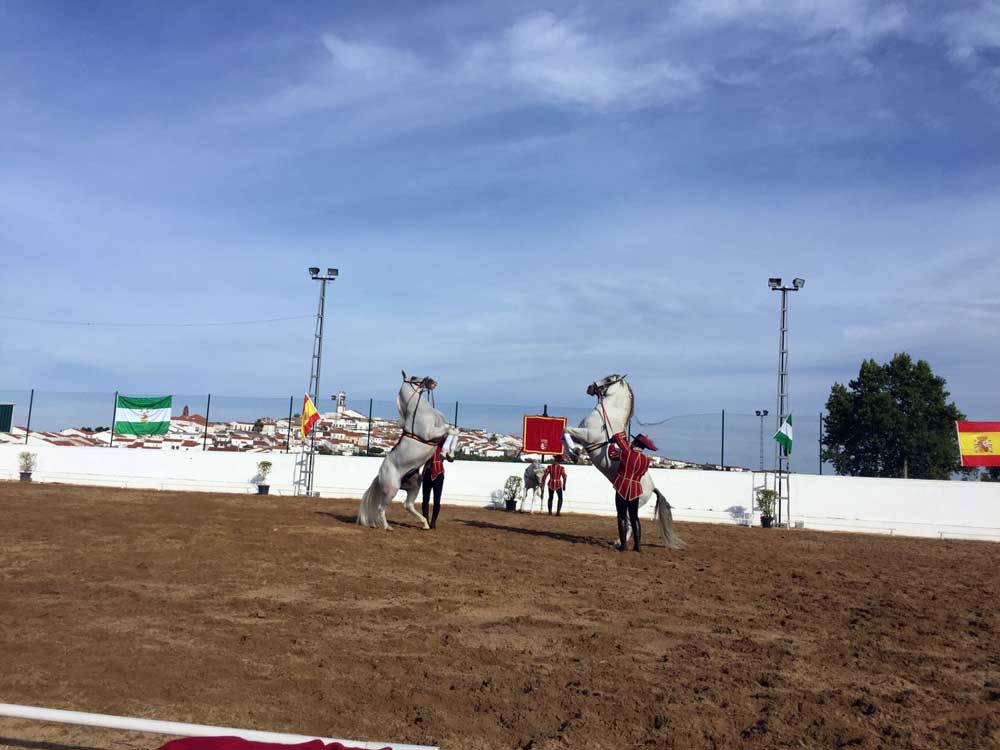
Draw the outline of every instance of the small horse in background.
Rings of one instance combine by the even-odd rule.
[[[527,499],[527,494],[530,489],[532,493],[532,497],[528,512],[533,514],[536,497],[538,499],[540,511],[544,505],[544,487],[541,481],[545,471],[544,466],[537,460],[533,460],[524,471],[522,493],[520,511],[524,510],[524,505]]]
[[[437,386],[437,382],[431,377],[408,376],[403,370],[401,387],[395,400],[402,424],[402,433],[398,442],[385,457],[376,476],[362,497],[357,521],[359,525],[390,530],[386,517],[386,510],[401,487],[402,478],[410,472],[423,466],[433,455],[438,445],[443,445],[446,453],[452,456],[457,442],[457,430],[448,424],[445,416],[424,399],[424,394],[430,394]],[[415,500],[420,480],[415,488],[407,487],[406,510],[419,519],[423,529],[429,529],[429,523],[415,507]]]
[[[618,473],[619,461],[610,459],[608,451],[613,434],[626,431],[634,412],[634,395],[624,376],[615,374],[594,382],[587,389],[587,394],[597,397],[598,403],[590,414],[575,428],[567,428],[566,433],[572,440],[583,445],[593,464],[613,483]],[[641,483],[643,494],[639,499],[639,508],[656,496],[656,521],[667,548],[681,549],[686,545],[674,531],[671,507],[662,493],[655,486],[648,471],[643,477]]]

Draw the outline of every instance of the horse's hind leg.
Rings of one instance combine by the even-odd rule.
[[[407,496],[404,502],[404,506],[407,511],[419,519],[424,530],[429,529],[429,525],[426,519],[421,512],[416,509],[415,504],[415,500],[420,489],[419,484],[418,486],[407,490]]]
[[[384,488],[383,495],[383,501],[379,511],[380,527],[386,530],[392,530],[387,520],[386,515],[387,510],[400,488],[397,481]]]

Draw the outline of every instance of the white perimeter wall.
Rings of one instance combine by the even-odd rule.
[[[1000,541],[1000,483],[857,478],[795,474],[791,479],[791,517],[808,528],[956,538],[975,538]],[[269,479],[272,494],[292,494],[295,454],[272,454],[43,446],[31,446],[39,461],[32,480],[138,488],[256,493],[252,483],[258,461],[268,459],[275,465]],[[674,507],[675,520],[735,523],[726,509],[733,506],[751,507],[754,475],[748,473],[652,469],[656,484]],[[460,461],[446,464],[444,504],[486,506],[493,490],[501,489],[509,475],[522,476],[525,464]],[[314,487],[324,497],[360,497],[377,472],[381,458],[317,456]],[[568,482],[564,511],[614,516],[613,493],[608,482],[591,466],[567,466]],[[18,456],[24,446],[2,445],[0,449],[0,479],[18,479]],[[652,502],[642,510],[647,517],[652,514]]]

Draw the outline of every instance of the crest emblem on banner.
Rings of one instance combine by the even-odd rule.
[[[978,436],[974,443],[974,450],[978,453],[993,453],[993,446],[992,442],[988,436],[982,435],[984,436]]]

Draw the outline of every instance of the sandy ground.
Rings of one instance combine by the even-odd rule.
[[[620,554],[607,547],[614,519],[572,515],[557,518],[444,506],[438,531],[420,532],[396,503],[389,518],[400,525],[390,534],[354,526],[356,502],[0,483],[0,702],[340,737],[438,744],[446,748],[1000,748],[1000,546],[988,543],[678,524],[690,547],[678,553],[661,547],[648,521],[643,554]],[[0,719],[0,748],[156,748],[159,737]]]

